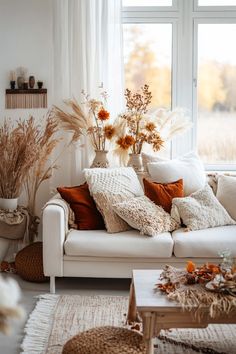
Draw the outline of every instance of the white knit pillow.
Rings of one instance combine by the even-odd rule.
[[[129,230],[130,226],[115,213],[111,205],[133,197],[142,196],[144,193],[135,171],[130,167],[124,168],[108,168],[110,169],[103,168],[85,169],[84,174],[89,187],[90,192],[94,199],[100,212],[103,216],[107,231],[111,233],[119,232]]]
[[[210,186],[207,183],[204,188],[194,193],[188,197],[182,198],[174,198],[172,201],[172,205],[171,216],[178,222],[182,221],[185,226],[190,230],[197,230],[220,226],[228,225],[232,225],[236,224],[236,222],[232,219],[224,208],[217,199],[214,194]]]
[[[145,196],[139,197],[131,198],[122,202],[114,204],[113,208],[118,215],[122,218],[131,226],[135,229],[139,229],[141,234],[145,234],[149,236],[155,236],[161,233],[175,230],[179,226],[177,222],[171,217],[169,213],[165,212],[162,207],[158,206]]]

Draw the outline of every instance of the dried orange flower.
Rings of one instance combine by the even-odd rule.
[[[111,125],[106,125],[104,128],[104,134],[106,138],[110,140],[115,134],[115,128]]]
[[[150,132],[152,132],[156,127],[156,125],[152,122],[150,122],[146,124],[145,129]]]
[[[108,120],[110,116],[110,113],[103,108],[98,112],[98,118],[102,121]]]
[[[117,143],[120,147],[121,148],[125,150],[129,149],[135,142],[135,140],[132,136],[128,135],[124,136],[126,137],[120,137],[117,141]]]
[[[194,270],[195,272],[196,266],[192,261],[188,261],[187,264],[186,269],[188,273],[192,273]]]

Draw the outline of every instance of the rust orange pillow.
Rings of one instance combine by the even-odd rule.
[[[87,183],[79,186],[69,187],[58,187],[57,189],[63,199],[69,204],[75,215],[75,222],[80,230],[96,230],[105,229],[104,222],[102,216],[98,210],[94,201],[90,194],[89,189]]]
[[[171,183],[167,183],[165,184],[153,182],[143,179],[144,188],[145,192],[145,195],[150,199],[156,204],[163,207],[163,208],[166,212],[170,213],[172,204],[172,199],[178,197],[184,197],[183,183],[183,179],[181,179],[175,182]]]

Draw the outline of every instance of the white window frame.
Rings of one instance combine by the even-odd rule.
[[[193,129],[186,133],[184,137],[178,137],[173,140],[171,146],[171,157],[173,158],[192,150],[196,150],[197,144],[197,71],[197,47],[198,43],[197,30],[198,24],[203,23],[236,23],[236,7],[212,6],[198,6],[198,0],[174,0],[172,7],[165,7],[161,6],[157,7],[142,6],[136,7],[124,7],[122,13],[123,24],[142,23],[172,23],[172,29],[172,108],[178,106],[187,108],[190,113],[193,124]],[[229,171],[236,170],[236,164],[205,164],[206,171]]]

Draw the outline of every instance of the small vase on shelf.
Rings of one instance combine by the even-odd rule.
[[[32,89],[34,88],[35,82],[35,78],[32,74],[30,77],[29,75],[29,88]]]
[[[143,167],[142,158],[141,154],[130,153],[129,156],[129,160],[127,166],[131,167],[137,172],[141,172],[143,171]]]
[[[90,168],[108,168],[109,166],[109,162],[107,158],[107,155],[108,151],[104,150],[95,150],[95,157]]]

